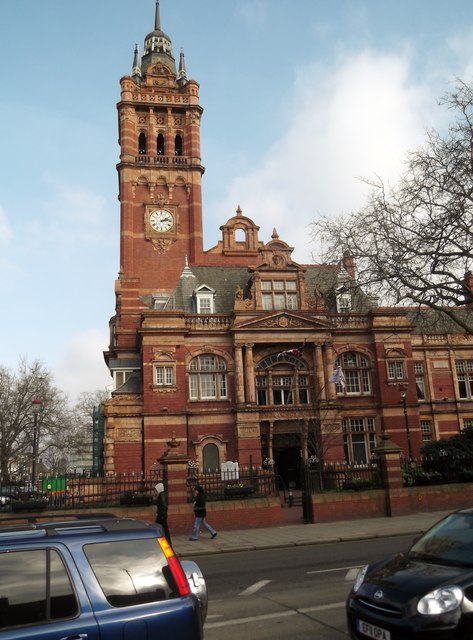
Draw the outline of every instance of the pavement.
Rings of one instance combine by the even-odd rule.
[[[407,535],[415,536],[423,533],[452,510],[424,513],[420,513],[403,516],[371,518],[312,524],[294,524],[239,530],[218,531],[217,537],[212,540],[208,532],[202,532],[197,541],[190,541],[189,536],[179,535],[172,535],[173,548],[180,557],[193,557],[214,554],[319,544]]]

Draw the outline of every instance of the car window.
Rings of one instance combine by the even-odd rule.
[[[0,574],[1,578],[0,593],[0,629],[16,626],[23,626],[33,624],[47,623],[53,620],[67,619],[78,615],[78,603],[69,576],[61,558],[57,551],[49,549],[35,549],[4,552],[0,553]]]
[[[84,551],[108,602],[116,607],[120,607],[143,603],[163,600],[177,596],[176,586],[166,559],[156,539],[140,539],[89,544],[84,546]]]
[[[409,554],[414,557],[418,557],[422,556],[439,561],[454,562],[471,565],[473,562],[473,514],[463,513],[454,513],[441,521],[417,541],[412,547]]]

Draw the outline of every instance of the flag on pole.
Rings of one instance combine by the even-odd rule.
[[[336,384],[340,384],[343,390],[345,387],[345,376],[342,369],[340,365],[337,367],[329,378],[329,382],[332,382]]]
[[[289,356],[293,356],[297,358],[301,358],[305,345],[305,340],[304,343],[298,347],[295,347],[291,349],[278,353],[277,357],[279,358],[283,358]]]

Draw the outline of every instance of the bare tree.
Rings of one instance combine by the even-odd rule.
[[[50,448],[60,446],[61,438],[64,438],[69,422],[70,414],[67,407],[67,397],[52,385],[52,376],[39,360],[29,364],[24,360],[20,360],[18,372],[14,373],[4,367],[0,367],[0,478],[4,481],[10,478],[12,471],[18,472],[23,463],[30,469],[33,455],[36,454],[38,461]],[[37,406],[39,410],[35,418],[32,410],[34,401],[38,401]]]
[[[372,294],[380,295],[387,304],[405,303],[426,306],[436,311],[439,315],[448,316],[468,333],[473,333],[473,316],[466,306],[473,301],[471,286],[473,278],[469,272],[472,267],[473,231],[473,86],[458,80],[455,90],[440,99],[440,104],[455,115],[445,134],[432,130],[427,133],[425,145],[408,155],[404,174],[396,188],[391,188],[378,177],[365,181],[371,189],[367,204],[359,211],[337,219],[324,218],[312,223],[312,236],[321,241],[326,248],[324,260],[335,261],[343,252],[350,251],[357,261],[357,283]]]
[[[108,397],[105,391],[84,392],[80,394],[75,406],[71,407],[67,395],[53,385],[53,379],[51,374],[39,360],[29,364],[24,358],[20,363],[16,373],[0,366],[0,481],[9,482],[12,476],[31,475],[34,456],[37,463],[37,472],[46,470],[54,474],[63,473],[69,468],[71,459],[78,459],[90,453],[92,448],[93,424],[93,412],[95,407],[100,405]],[[38,410],[35,417],[33,410],[34,406]]]

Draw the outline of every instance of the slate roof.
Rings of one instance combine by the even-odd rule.
[[[454,319],[442,312],[434,309],[418,308],[419,309],[407,310],[407,315],[415,327],[413,333],[436,334],[466,333],[465,329],[456,323]],[[468,308],[458,309],[454,312],[473,328],[473,310]]]
[[[244,298],[249,297],[250,286],[253,269],[248,267],[228,266],[201,266],[191,265],[180,278],[172,294],[172,308],[180,309],[187,313],[195,313],[193,292],[203,285],[206,285],[215,291],[215,313],[224,314],[232,314],[234,307],[235,292],[238,284],[243,290]],[[360,290],[344,270],[339,265],[304,265],[306,285],[309,297],[313,297],[316,287],[324,296],[328,311],[336,314],[336,288],[345,285],[352,295],[352,311],[357,312],[365,312],[374,307],[373,301]],[[153,303],[153,296],[144,296],[141,300],[152,309]]]

